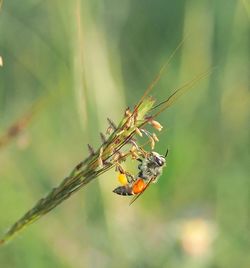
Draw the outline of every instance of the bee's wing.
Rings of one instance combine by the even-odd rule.
[[[140,197],[148,187],[155,178],[156,177],[152,177],[148,182],[143,190],[134,197],[131,201],[129,205],[130,205],[136,201],[136,199]]]

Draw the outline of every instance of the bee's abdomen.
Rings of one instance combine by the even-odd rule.
[[[120,186],[116,188],[112,191],[115,193],[119,195],[128,196],[133,195],[132,188],[128,186]]]

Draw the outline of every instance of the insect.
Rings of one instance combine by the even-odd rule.
[[[128,196],[135,195],[131,202],[131,204],[144,192],[151,183],[156,183],[159,177],[162,173],[163,168],[166,164],[166,158],[168,154],[168,149],[165,156],[159,154],[155,152],[146,153],[144,159],[138,158],[137,160],[141,163],[137,166],[139,171],[136,177],[126,173],[119,173],[118,179],[123,185],[118,187],[113,190],[113,192],[119,195]]]

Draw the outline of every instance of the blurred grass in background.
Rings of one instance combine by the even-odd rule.
[[[132,207],[128,206],[129,200],[113,194],[112,190],[117,184],[116,175],[113,171],[102,176],[24,232],[19,237],[0,249],[0,267],[174,267],[250,267],[249,148],[250,113],[249,82],[249,12],[247,2],[230,0],[210,1],[147,1],[100,1],[96,0],[52,1],[29,0],[24,2],[16,1],[4,1],[0,15],[0,55],[4,61],[0,71],[0,129],[3,134],[10,124],[23,114],[38,100],[45,99],[44,107],[33,119],[32,124],[10,145],[0,149],[0,229],[2,233],[31,207],[35,202],[63,179],[79,161],[87,155],[86,144],[99,145],[99,131],[105,130],[107,115],[117,122],[127,105],[133,106],[164,62],[183,37],[188,34],[186,41],[167,72],[155,89],[155,94],[159,100],[166,98],[174,88],[211,66],[217,67],[211,76],[203,81],[173,107],[160,116],[159,120],[165,127],[156,150],[161,153],[170,148],[168,166],[158,184],[152,186]]]

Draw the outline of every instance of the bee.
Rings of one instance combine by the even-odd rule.
[[[139,158],[137,159],[140,163],[138,166],[138,173],[135,178],[131,175],[129,176],[123,173],[119,174],[118,179],[124,185],[117,187],[112,191],[118,195],[129,196],[135,195],[131,202],[131,204],[144,192],[151,183],[156,183],[163,170],[166,164],[166,158],[168,154],[168,149],[164,156],[157,153],[158,152],[153,152],[147,153],[143,159]]]

